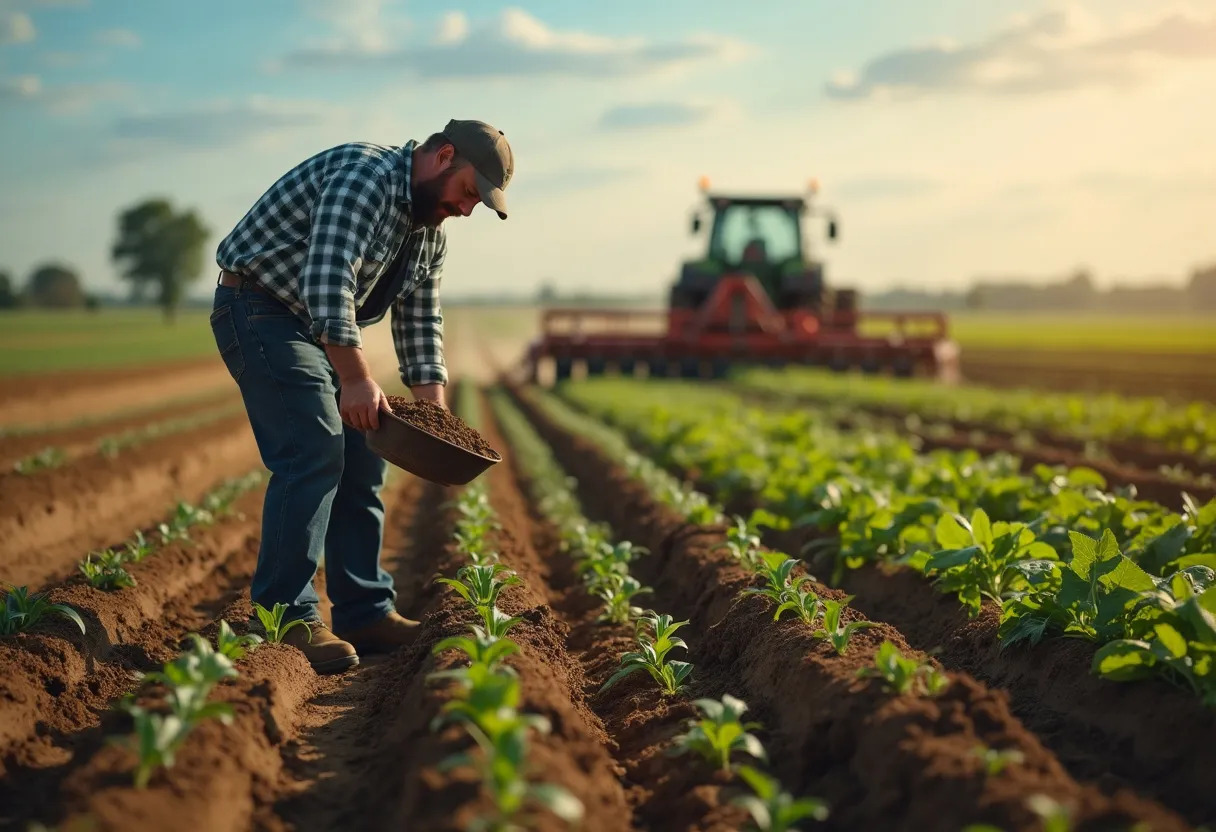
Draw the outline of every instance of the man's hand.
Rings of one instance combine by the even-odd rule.
[[[325,345],[326,352],[339,377],[339,409],[343,423],[355,429],[365,431],[379,428],[379,411],[391,412],[387,399],[380,387],[371,377],[370,371],[360,348]]]
[[[379,425],[379,414],[381,410],[389,413],[390,409],[386,396],[376,382],[369,377],[350,384],[342,384],[339,396],[339,407],[341,416],[344,422],[351,427],[363,431],[377,429]]]
[[[446,404],[444,392],[444,386],[440,384],[425,384],[410,387],[416,401],[423,399],[432,401],[446,409]]]

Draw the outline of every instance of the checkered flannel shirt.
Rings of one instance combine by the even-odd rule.
[[[442,342],[444,325],[438,291],[447,248],[445,230],[414,226],[411,217],[410,169],[415,140],[399,148],[355,141],[318,153],[286,173],[269,188],[218,246],[216,260],[221,269],[250,276],[310,324],[311,335],[318,343],[361,347],[360,327],[381,319],[383,311],[366,321],[355,318],[379,279],[391,280],[388,268],[400,251],[406,273],[397,296],[391,300],[391,329],[402,379],[408,386],[448,382]]]

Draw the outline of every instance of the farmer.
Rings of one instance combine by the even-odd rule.
[[[220,355],[239,388],[262,459],[271,474],[264,502],[259,556],[251,588],[251,599],[270,610],[278,601],[288,605],[284,621],[304,619],[310,627],[293,627],[283,640],[300,648],[318,673],[336,672],[358,665],[360,654],[390,651],[413,640],[418,624],[396,612],[393,579],[378,563],[385,517],[381,496],[388,464],[368,448],[362,431],[378,427],[380,412],[389,410],[385,394],[375,382],[361,348],[361,328],[379,321],[388,313],[401,377],[415,397],[445,405],[446,373],[439,285],[447,248],[444,219],[468,216],[480,201],[506,220],[504,191],[513,174],[513,153],[503,133],[481,121],[453,120],[421,144],[412,140],[400,147],[357,142],[339,145],[305,160],[269,188],[217,247],[219,275],[210,322]],[[313,578],[323,555],[328,596],[332,602],[332,633],[320,620]]]

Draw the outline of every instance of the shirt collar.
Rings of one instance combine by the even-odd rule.
[[[419,143],[415,140],[409,140],[400,148],[402,178],[398,202],[408,209],[412,207],[411,175],[412,171],[412,154]]]

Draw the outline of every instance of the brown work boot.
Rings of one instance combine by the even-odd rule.
[[[360,654],[389,653],[400,647],[412,644],[416,638],[421,623],[407,618],[392,610],[388,615],[374,623],[361,628],[343,633],[342,637],[353,644]]]
[[[282,638],[282,643],[291,645],[301,650],[317,673],[322,674],[339,672],[358,666],[359,658],[353,645],[334,635],[324,623],[308,621],[308,629],[301,626],[292,627]],[[308,635],[311,629],[311,641]]]

